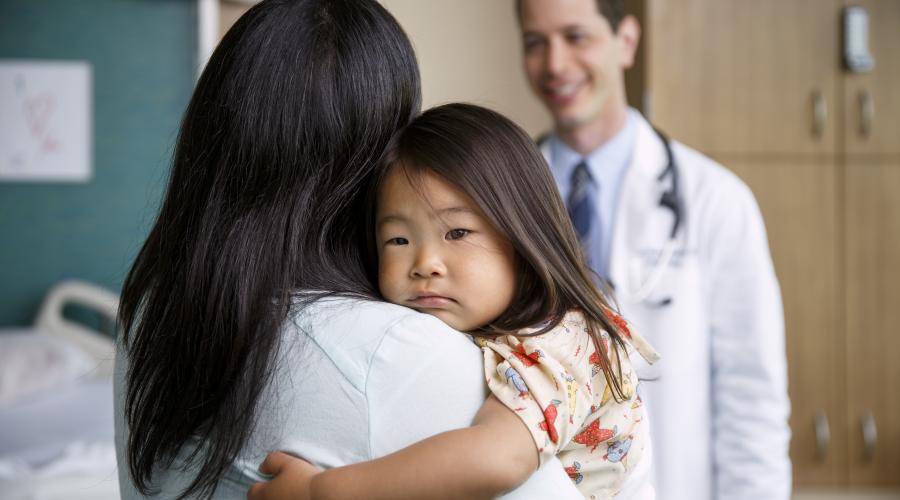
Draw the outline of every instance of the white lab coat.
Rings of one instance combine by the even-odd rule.
[[[635,359],[649,413],[653,443],[656,493],[661,500],[789,499],[791,486],[791,468],[788,456],[789,430],[783,314],[780,293],[770,257],[764,225],[756,201],[747,186],[721,165],[674,141],[671,146],[679,172],[683,214],[674,255],[647,300],[636,301],[632,296],[650,274],[672,229],[673,212],[658,205],[662,192],[668,188],[670,179],[657,180],[666,165],[665,147],[648,122],[638,115],[633,158],[624,179],[614,223],[609,272],[622,313],[660,352],[662,359],[652,366]],[[542,152],[549,159],[549,147],[545,145]]]

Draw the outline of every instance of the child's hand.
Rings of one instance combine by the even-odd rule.
[[[248,500],[272,500],[285,499],[304,500],[311,499],[310,485],[313,477],[322,470],[301,459],[282,452],[274,452],[269,454],[258,470],[263,473],[274,475],[273,479],[266,483],[256,483],[250,489],[247,496]]]

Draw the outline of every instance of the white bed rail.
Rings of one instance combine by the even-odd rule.
[[[63,308],[70,303],[87,307],[99,313],[110,324],[115,325],[119,302],[118,296],[103,288],[87,282],[76,280],[68,280],[55,285],[46,296],[39,311],[35,324],[37,330],[49,335],[57,335],[71,341],[90,354],[98,363],[96,376],[111,376],[113,369],[113,361],[115,350],[114,340],[102,332],[96,331],[63,316]]]

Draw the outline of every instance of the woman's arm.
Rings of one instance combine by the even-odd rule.
[[[262,470],[277,475],[269,484],[255,486],[248,497],[254,500],[285,498],[327,500],[366,498],[371,499],[390,499],[493,498],[516,487],[527,479],[537,468],[538,458],[533,438],[519,417],[492,396],[484,402],[471,427],[444,432],[379,459],[317,473],[313,467],[301,461],[287,459],[285,455],[271,455]]]

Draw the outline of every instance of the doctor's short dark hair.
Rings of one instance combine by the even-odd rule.
[[[515,251],[516,289],[510,307],[490,324],[482,326],[475,334],[489,337],[514,333],[524,328],[545,325],[535,335],[546,332],[558,325],[568,311],[577,310],[584,314],[605,376],[617,400],[623,400],[618,358],[624,347],[622,335],[605,296],[595,285],[577,237],[546,161],[537,146],[524,130],[500,114],[485,108],[469,104],[455,103],[432,108],[415,119],[399,133],[387,154],[384,167],[369,194],[369,274],[377,281],[377,257],[374,214],[379,186],[392,170],[402,169],[413,186],[421,183],[423,174],[429,173],[438,176],[469,197],[487,220],[510,242]],[[605,330],[613,340],[613,349],[604,349],[599,330]]]
[[[625,17],[625,4],[624,0],[594,0],[598,11],[609,23],[615,33],[618,29],[621,20]],[[522,0],[516,0],[515,5],[518,18],[521,21],[522,5]]]

